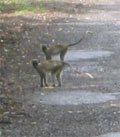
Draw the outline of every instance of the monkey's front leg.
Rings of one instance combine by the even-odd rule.
[[[41,77],[41,87],[43,87],[43,76],[39,76]]]
[[[46,78],[46,75],[44,75],[44,82],[45,86],[48,86]]]

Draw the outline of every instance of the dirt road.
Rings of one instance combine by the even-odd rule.
[[[1,86],[1,105],[6,106],[4,113],[0,112],[1,121],[0,122],[0,136],[3,137],[116,137],[120,136],[120,60],[120,39],[119,35],[120,23],[120,4],[119,0],[109,0],[104,1],[99,1],[96,5],[96,3],[89,5],[85,3],[81,4],[78,0],[77,3],[70,3],[64,2],[48,4],[49,8],[51,9],[49,14],[38,15],[27,15],[19,17],[7,16],[1,16],[0,26],[1,34],[1,64],[1,77],[0,81]],[[36,72],[32,67],[31,62],[32,59],[37,58],[41,60],[45,59],[41,49],[41,45],[64,44],[68,44],[73,43],[80,39],[84,35],[87,37],[79,44],[70,48],[66,56],[65,60],[71,64],[75,68],[66,68],[63,74],[63,86],[59,87],[46,89],[39,86],[39,77]]]

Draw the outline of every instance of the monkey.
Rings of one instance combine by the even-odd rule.
[[[66,45],[54,45],[48,48],[46,46],[42,46],[42,50],[46,57],[46,60],[51,60],[52,58],[52,56],[59,55],[60,55],[60,60],[63,61],[64,61],[64,58],[66,54],[69,47],[76,45],[81,42],[84,38],[86,36],[84,36],[77,42],[72,44]]]
[[[61,73],[63,70],[65,66],[70,66],[69,64],[61,61],[57,61],[49,60],[38,63],[38,62],[37,60],[33,60],[32,63],[33,66],[39,74],[41,79],[41,87],[45,86],[43,85],[48,86],[46,76],[47,73],[51,73],[53,81],[53,86],[55,86],[55,76],[56,76],[58,83],[59,88],[62,84],[61,81]]]

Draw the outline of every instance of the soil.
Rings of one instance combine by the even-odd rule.
[[[49,93],[55,93],[63,91],[70,92],[74,90],[81,92],[81,90],[85,92],[90,91],[104,93],[118,93],[120,88],[119,82],[120,78],[120,65],[119,61],[120,57],[119,52],[119,41],[120,43],[119,34],[120,4],[118,0],[94,1],[72,1],[65,0],[65,1],[53,3],[45,3],[49,10],[47,13],[38,13],[30,15],[19,16],[15,16],[11,13],[0,14],[0,136],[3,137],[92,137],[111,132],[120,132],[120,125],[119,112],[120,114],[119,93],[115,101],[110,101],[103,103],[94,104],[68,105],[59,105],[61,106],[45,104],[38,102],[33,102],[32,99],[39,95],[46,95]],[[34,59],[46,60],[41,50],[42,45],[50,46],[56,44],[68,44],[73,43],[80,39],[84,35],[87,37],[81,43],[81,44],[71,48],[68,52],[74,50],[87,51],[108,51],[114,53],[109,57],[80,59],[76,61],[67,61],[81,74],[75,73],[71,68],[65,69],[63,77],[63,87],[47,88],[40,88],[40,79],[38,75],[31,65],[31,61]],[[49,78],[49,85],[51,81]]]

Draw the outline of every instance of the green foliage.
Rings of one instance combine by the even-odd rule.
[[[47,7],[45,5],[43,0],[39,1],[40,2],[35,3],[31,0],[0,0],[0,13],[14,13],[18,15],[33,13],[38,12],[44,12],[48,11]],[[49,0],[46,2],[50,2],[55,0]]]

